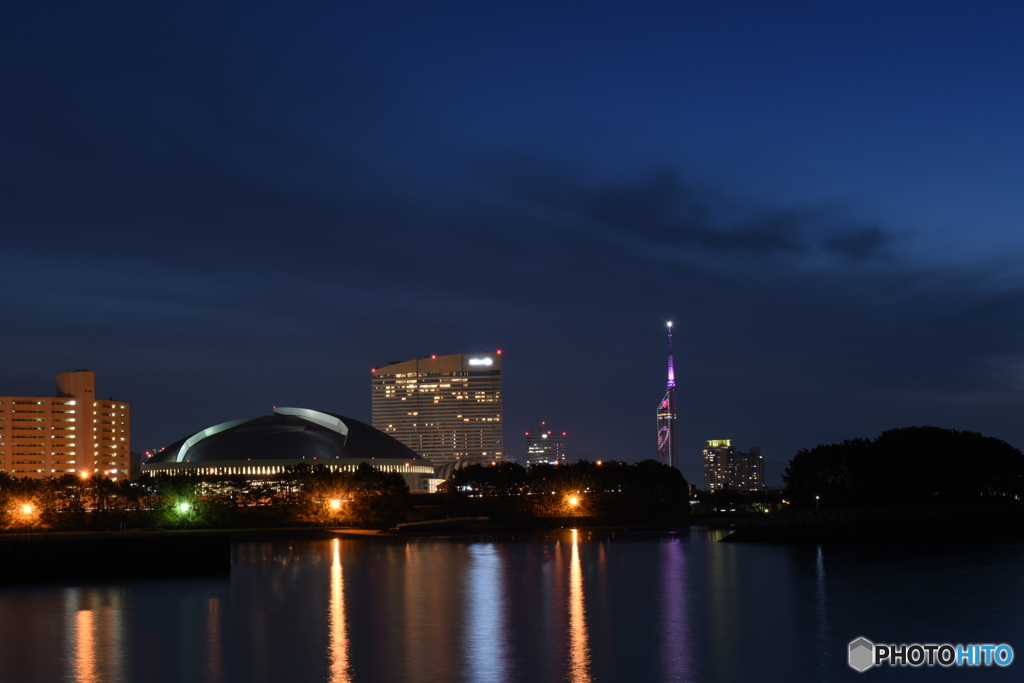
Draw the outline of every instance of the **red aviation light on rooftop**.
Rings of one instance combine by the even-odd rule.
[[[435,359],[438,357],[435,355],[431,355],[431,359]]]
[[[500,349],[496,351],[497,356],[502,354],[502,349],[501,351]]]

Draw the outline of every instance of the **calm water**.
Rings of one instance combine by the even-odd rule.
[[[711,533],[603,537],[561,532],[527,541],[424,540],[382,543],[358,540],[237,545],[231,579],[139,581],[109,584],[0,588],[0,680],[23,683],[180,682],[268,683],[402,681],[570,681],[576,683],[616,681],[1013,680],[1024,666],[1024,544],[929,546],[901,550],[718,544]],[[873,669],[859,675],[846,665],[846,644],[860,635],[876,642],[1009,643],[1022,659],[1006,669]]]

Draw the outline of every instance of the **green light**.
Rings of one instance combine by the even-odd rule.
[[[725,447],[731,446],[731,438],[726,440],[708,440],[709,447],[714,448],[718,447],[727,446]]]
[[[191,508],[191,504],[187,502],[182,502],[178,504],[178,511],[183,514],[188,513]]]

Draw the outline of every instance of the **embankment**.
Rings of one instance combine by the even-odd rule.
[[[925,539],[999,537],[1024,535],[1024,505],[1018,502],[988,502],[964,504],[888,506],[875,507],[784,510],[754,521],[721,540],[728,542],[775,542],[796,543],[844,542],[873,543]]]
[[[231,534],[193,531],[115,534],[16,533],[0,535],[0,584],[53,581],[117,580],[135,578],[158,578],[229,574],[231,565]]]

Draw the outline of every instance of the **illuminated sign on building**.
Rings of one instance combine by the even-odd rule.
[[[490,358],[470,358],[467,362],[471,365],[479,366],[480,365],[489,366],[493,364],[493,360]]]

